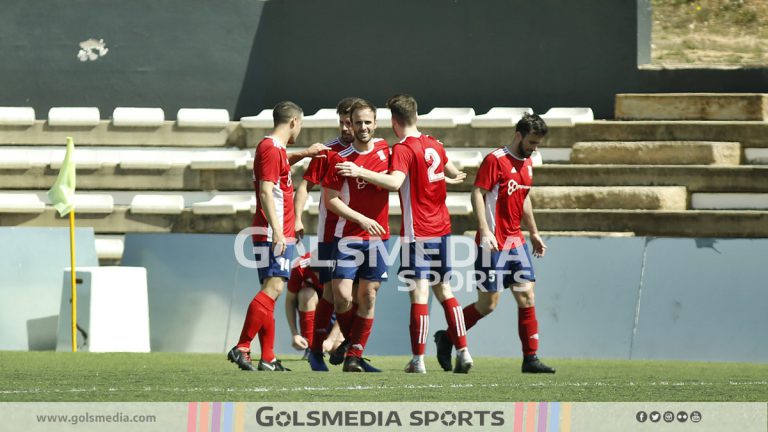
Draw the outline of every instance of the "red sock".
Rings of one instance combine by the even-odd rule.
[[[354,323],[356,320],[356,314],[354,308],[342,313],[336,312],[336,318],[342,333],[345,337],[345,339],[351,338]]]
[[[410,336],[412,351],[412,355],[424,355],[425,351],[429,322],[429,312],[427,304],[411,304],[410,319]]]
[[[369,318],[355,317],[350,339],[350,346],[345,356],[362,357],[364,349],[372,329],[373,322],[373,318]]]
[[[353,324],[351,324],[344,330],[341,326],[341,322],[340,325],[340,329],[342,329],[342,335],[343,335],[345,339],[349,339],[351,336]],[[354,320],[357,316],[358,305],[355,303],[352,304],[352,308],[350,311]]]
[[[476,308],[474,303],[463,309],[463,314],[466,330],[468,330],[474,326],[479,320],[485,317],[485,315],[482,315]]]
[[[264,291],[260,291],[254,298],[250,304],[247,311],[245,320],[237,346],[239,348],[243,348],[250,352],[250,345],[256,335],[264,324],[267,317],[273,319],[274,300],[269,297]]]
[[[275,361],[276,357],[274,351],[275,327],[274,316],[266,319],[258,334],[259,340],[261,347],[261,360],[268,362]]]
[[[466,329],[464,323],[464,315],[461,306],[454,296],[441,303],[444,310],[445,317],[448,324],[448,335],[453,342],[456,349],[466,348],[467,344],[466,339]]]
[[[310,346],[312,352],[322,352],[322,344],[328,334],[328,329],[334,309],[333,304],[329,302],[325,299],[321,298],[318,303],[315,313],[314,332],[311,345]]]
[[[523,356],[535,355],[538,349],[538,343],[539,339],[538,330],[538,324],[535,312],[535,306],[518,309],[518,326],[519,336],[522,343]]]
[[[299,311],[299,322],[301,335],[305,338],[311,347],[314,331],[314,325],[315,311],[313,310],[311,311],[307,311],[305,312]]]

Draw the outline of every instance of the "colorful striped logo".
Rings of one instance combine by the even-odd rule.
[[[553,403],[543,402],[538,403],[532,402],[525,403],[521,402],[514,403],[514,421],[513,432],[571,432],[571,403],[551,402]]]
[[[221,402],[190,402],[188,405],[188,411],[187,432],[244,432],[245,408],[245,403]]]

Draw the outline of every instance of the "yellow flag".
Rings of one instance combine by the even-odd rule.
[[[74,206],[74,198],[76,182],[74,155],[74,145],[72,137],[67,137],[67,147],[65,157],[61,167],[57,179],[52,187],[48,192],[48,196],[53,205],[62,217],[70,213]]]

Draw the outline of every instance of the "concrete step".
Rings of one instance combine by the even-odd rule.
[[[768,166],[701,166],[681,165],[667,166],[657,165],[653,166],[643,165],[544,165],[534,169],[534,190],[540,186],[684,186],[691,192],[768,192]],[[472,172],[469,179],[460,187],[470,190],[474,172]],[[451,190],[457,190],[453,186]]]
[[[691,205],[693,209],[733,209],[756,210],[768,210],[768,193],[693,193],[691,199]]]
[[[615,118],[626,120],[724,120],[747,121],[768,121],[768,94],[756,94],[752,93],[734,94],[702,93],[658,93],[656,94],[617,94],[615,101]]]
[[[199,128],[181,127],[174,121],[164,121],[160,127],[116,127],[111,121],[101,120],[94,127],[70,126],[52,127],[45,121],[37,120],[30,126],[0,126],[0,145],[60,145],[64,149],[67,135],[73,137],[76,148],[80,146],[170,146],[193,147],[225,147],[242,146],[244,133],[238,122],[230,122],[225,128]]]
[[[637,165],[594,165],[546,164],[534,169],[534,188],[541,186],[684,186],[691,192],[768,192],[768,166]],[[194,191],[218,190],[223,191],[252,191],[252,171],[247,166],[232,170],[194,170],[190,168],[173,168],[166,170],[124,170],[114,166],[91,170],[78,170],[78,190],[175,191],[179,190]],[[26,169],[16,169],[0,168],[0,190],[48,190],[56,179],[59,171],[43,167],[35,167]],[[461,185],[448,185],[449,192],[471,192],[477,168],[465,168],[468,177]],[[304,170],[297,169],[293,176],[294,184],[299,184]]]
[[[539,230],[546,231],[633,232],[637,235],[658,236],[706,237],[738,237],[747,238],[768,237],[768,211],[686,210],[682,211],[620,210],[564,210],[540,209],[534,211]],[[133,215],[127,206],[116,206],[111,214],[103,215],[79,215],[77,221],[78,227],[92,227],[97,234],[123,234],[129,232],[159,233],[164,232],[197,233],[237,233],[251,224],[252,216],[251,211],[239,211],[232,215],[195,215],[190,208],[177,215]],[[52,207],[48,207],[40,214],[0,213],[0,226],[55,227],[68,227],[68,218],[60,218]],[[476,228],[476,222],[472,214],[460,216],[451,216],[452,232],[457,235]],[[304,222],[308,234],[314,234],[318,217],[305,213]],[[390,230],[395,235],[399,234],[400,216],[390,216]]]
[[[544,186],[532,188],[530,196],[535,209],[632,209],[655,210],[686,210],[688,197],[685,187],[638,187],[634,186],[614,187],[595,187],[585,186],[575,187]]]
[[[652,141],[648,142],[579,142],[573,145],[571,156],[571,163],[578,164],[628,164],[637,165],[641,164],[656,165],[739,165],[741,158],[741,148],[739,143],[733,142],[672,141]]]
[[[687,210],[683,211],[643,211],[621,210],[539,210],[534,212],[539,230],[575,231],[630,231],[639,236],[721,237],[734,237],[747,238],[768,237],[768,211]]]
[[[571,128],[553,128],[544,143],[544,147],[570,147],[577,142],[592,141],[694,141],[739,142],[743,148],[768,148],[768,122],[762,121],[748,121],[743,122],[731,121],[614,121],[602,120],[590,123],[578,124]]]

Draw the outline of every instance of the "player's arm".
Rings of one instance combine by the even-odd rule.
[[[272,240],[274,252],[275,255],[282,255],[286,249],[286,241],[283,232],[282,222],[277,219],[275,205],[273,197],[273,188],[275,187],[275,183],[267,180],[260,180],[260,188],[259,195],[261,207],[263,208],[267,222],[273,231]]]
[[[358,224],[365,231],[374,236],[379,236],[384,235],[386,231],[379,223],[372,219],[367,217],[352,209],[340,199],[340,192],[334,189],[326,187],[324,188],[323,197],[326,207],[331,211],[341,217],[351,222]]]
[[[325,155],[320,153],[325,150],[330,150],[330,148],[321,143],[315,143],[305,149],[299,151],[293,152],[288,154],[289,165],[294,165],[302,160],[307,157],[326,157]]]
[[[531,242],[533,243],[533,254],[537,257],[542,257],[545,255],[547,247],[543,241],[539,233],[534,217],[532,204],[529,193],[524,202],[523,209],[522,222],[529,230]]]
[[[359,166],[350,161],[340,163],[335,166],[338,175],[345,177],[361,178],[366,181],[389,191],[398,191],[405,179],[406,175],[400,171],[393,171],[389,174],[372,171]]]
[[[451,184],[459,184],[463,182],[466,177],[466,173],[460,170],[449,160],[445,165],[444,169],[445,173],[445,179],[446,183]]]
[[[303,211],[307,200],[309,191],[315,186],[315,184],[303,178],[295,192],[294,202],[295,220],[295,230],[297,238],[301,239],[304,234],[304,228],[302,218]]]
[[[486,218],[485,209],[485,195],[489,191],[477,186],[474,186],[471,195],[471,200],[475,217],[478,224],[478,232],[480,237],[481,245],[488,245],[492,251],[498,251],[499,249],[495,234],[490,229]]]

